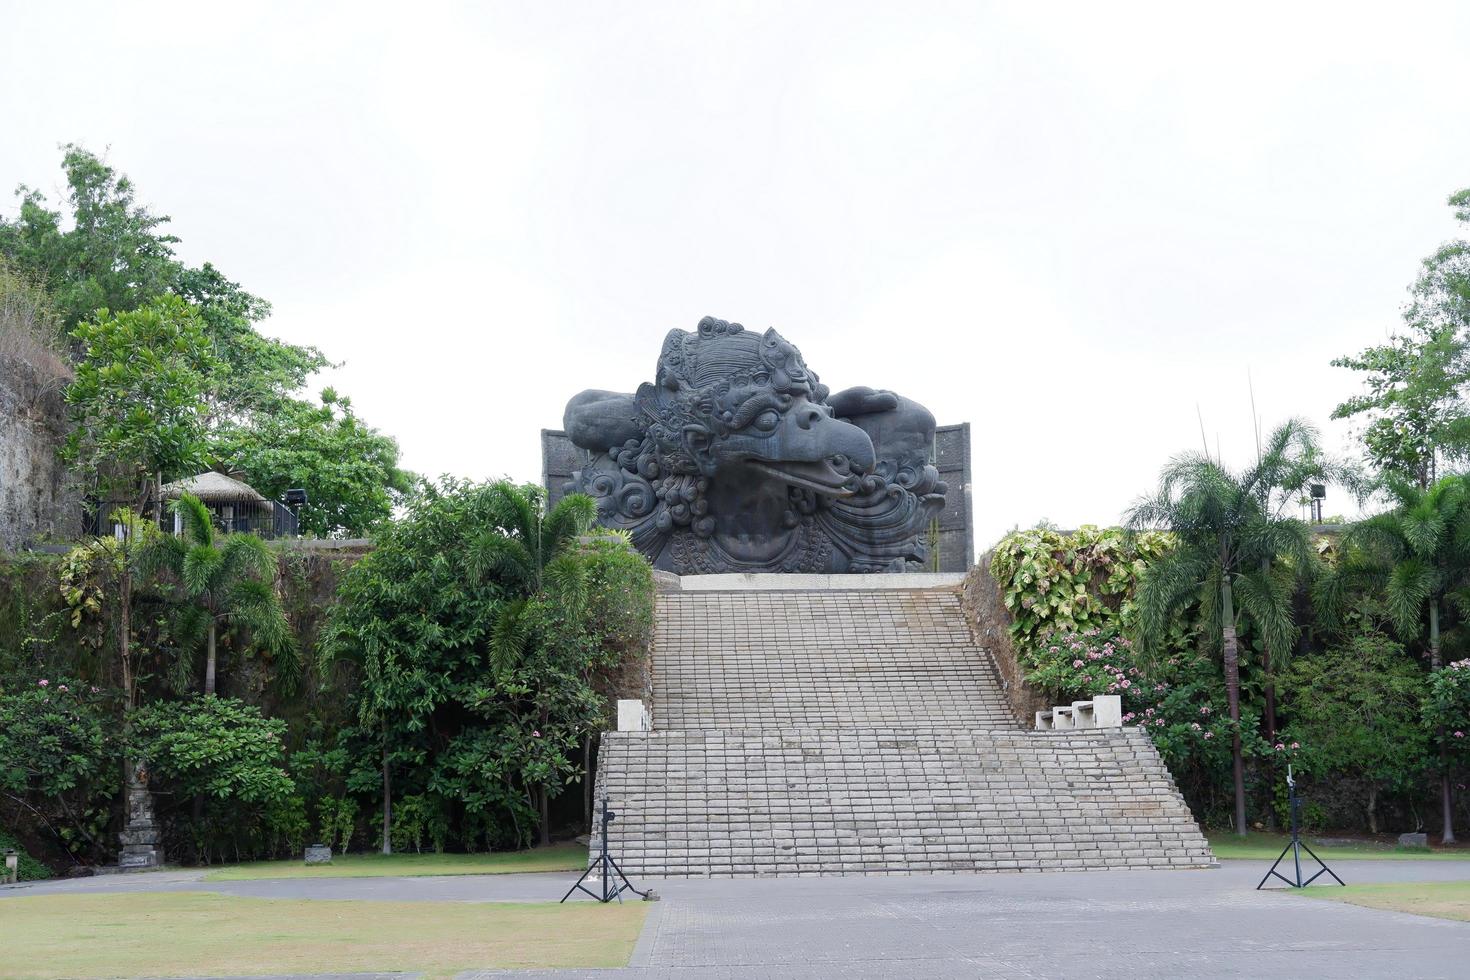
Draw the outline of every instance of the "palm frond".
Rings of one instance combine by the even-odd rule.
[[[574,619],[579,619],[586,605],[588,594],[588,576],[586,562],[577,554],[568,552],[557,555],[546,567],[545,578],[551,597]]]
[[[1295,645],[1299,632],[1293,613],[1294,581],[1292,577],[1272,574],[1264,570],[1237,574],[1233,583],[1233,594],[1240,611],[1258,630],[1267,649],[1275,653],[1283,653]]]
[[[190,547],[184,556],[180,571],[180,577],[186,589],[191,596],[199,597],[211,592],[215,584],[215,577],[221,566],[222,560],[220,553],[212,544],[203,544]]]
[[[192,546],[210,546],[214,544],[215,532],[210,512],[200,499],[185,492],[171,505],[171,509],[180,516],[184,536]]]
[[[596,503],[591,497],[580,493],[571,493],[562,498],[546,517],[542,527],[544,561],[549,561],[561,551],[568,543],[579,535],[585,534],[595,521],[597,516]]]
[[[1411,557],[1397,564],[1388,576],[1385,588],[1385,604],[1390,617],[1399,633],[1401,639],[1406,641],[1419,636],[1423,629],[1422,617],[1425,604],[1433,590],[1435,576],[1432,567],[1417,557]]]
[[[499,609],[495,620],[491,627],[489,642],[489,651],[492,670],[499,677],[506,677],[518,666],[523,656],[529,631],[526,614],[527,603],[525,599],[515,599],[504,603]]]

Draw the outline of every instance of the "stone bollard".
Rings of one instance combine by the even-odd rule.
[[[4,854],[5,879],[5,883],[10,884],[14,884],[18,883],[18,866],[19,854],[13,849],[7,849]]]
[[[321,844],[314,844],[306,847],[304,857],[306,865],[328,865],[332,863],[332,849],[328,846]]]

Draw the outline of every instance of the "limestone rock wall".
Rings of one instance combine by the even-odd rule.
[[[991,571],[992,552],[986,552],[969,572],[961,588],[961,606],[978,644],[989,652],[1001,679],[1003,692],[1012,710],[1028,727],[1036,711],[1052,707],[1044,694],[1026,682],[1009,631],[1012,620],[1004,604],[1000,587]]]
[[[57,454],[67,431],[66,407],[61,395],[67,378],[14,355],[0,356],[0,549],[16,551],[41,538],[66,539],[80,534],[82,513],[79,499],[68,488],[67,473]]]

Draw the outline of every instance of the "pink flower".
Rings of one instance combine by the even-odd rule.
[[[1120,685],[1122,688],[1127,689],[1131,687],[1132,683],[1130,680],[1124,679],[1120,681]]]
[[[1191,728],[1197,731],[1201,729],[1200,723],[1194,722],[1196,723],[1191,723]]]
[[[100,690],[95,686],[90,686],[90,693],[96,694]]]
[[[1458,731],[1458,730],[1454,732],[1454,737],[1461,738],[1465,737],[1463,731]]]
[[[1079,659],[1073,660],[1073,668],[1081,668],[1083,665],[1083,661]]]
[[[62,692],[68,692],[69,690],[68,686],[64,684],[58,685],[58,690]]]
[[[1209,739],[1213,737],[1213,732],[1208,732],[1208,731],[1204,733],[1204,738]]]
[[[532,736],[536,738],[541,738],[541,733],[537,730],[533,730]]]
[[[1211,709],[1207,706],[1201,706],[1200,713],[1207,716],[1211,713]]]
[[[38,686],[43,687],[49,687],[49,680],[45,679],[38,680]]]
[[[1281,743],[1276,743],[1274,747],[1275,751],[1285,751],[1285,746]]]
[[[1299,742],[1293,742],[1289,747],[1294,750],[1301,748]]]

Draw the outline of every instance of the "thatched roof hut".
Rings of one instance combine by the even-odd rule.
[[[224,474],[211,471],[165,484],[162,488],[164,499],[176,499],[185,493],[191,494],[207,504],[238,503],[263,504],[267,502],[265,497],[247,484]]]

